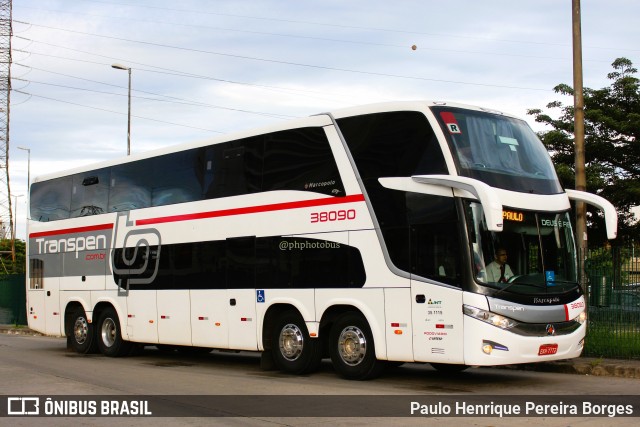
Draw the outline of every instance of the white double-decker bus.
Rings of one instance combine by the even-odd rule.
[[[108,356],[123,356],[141,345],[258,351],[281,371],[297,374],[313,371],[329,356],[337,373],[349,379],[366,379],[377,375],[387,362],[428,362],[439,369],[457,370],[470,365],[501,365],[578,357],[582,351],[586,327],[585,302],[578,278],[576,247],[570,217],[571,198],[599,206],[605,213],[608,237],[615,238],[617,218],[613,206],[597,195],[562,189],[544,146],[523,120],[481,108],[441,102],[397,102],[350,108],[199,143],[187,144],[37,178],[31,184],[28,248],[27,310],[30,327],[46,334],[67,336],[70,347],[81,353],[99,351]],[[496,278],[491,271],[496,252],[507,253],[507,277]]]

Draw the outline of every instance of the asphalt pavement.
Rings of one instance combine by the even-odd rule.
[[[545,372],[555,372],[567,374],[587,375],[596,376],[605,376],[640,379],[640,359],[634,359],[630,360],[587,357],[581,357],[574,359],[514,365],[503,366],[504,369],[510,369],[536,371]],[[22,335],[32,335],[37,336],[41,334],[32,330],[25,326],[5,325],[0,325],[0,333]]]

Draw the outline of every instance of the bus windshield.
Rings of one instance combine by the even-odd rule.
[[[476,281],[482,285],[497,290],[497,293],[509,292],[524,295],[545,295],[565,293],[577,287],[577,261],[572,226],[567,212],[553,213],[512,210],[505,207],[503,214],[503,231],[498,233],[487,231],[481,204],[466,200],[465,205],[470,237],[474,272]]]
[[[524,121],[492,113],[445,107],[432,107],[447,139],[460,175],[482,181],[493,187],[514,191],[538,194],[558,194],[562,191],[549,155],[531,128]]]

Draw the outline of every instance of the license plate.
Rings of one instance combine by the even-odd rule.
[[[558,344],[544,344],[539,347],[539,350],[538,354],[539,356],[550,355],[556,354],[558,349]]]

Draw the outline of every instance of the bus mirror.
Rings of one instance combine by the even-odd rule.
[[[567,189],[565,191],[570,200],[583,202],[594,206],[600,209],[604,212],[607,235],[608,239],[615,239],[617,236],[617,212],[614,206],[610,202],[603,198],[594,194],[582,191]]]
[[[419,183],[435,185],[463,190],[469,192],[479,200],[482,205],[488,231],[501,232],[503,229],[503,208],[502,203],[498,194],[492,187],[480,181],[470,178],[457,176],[441,175],[420,175],[418,176],[411,176],[413,180]]]

